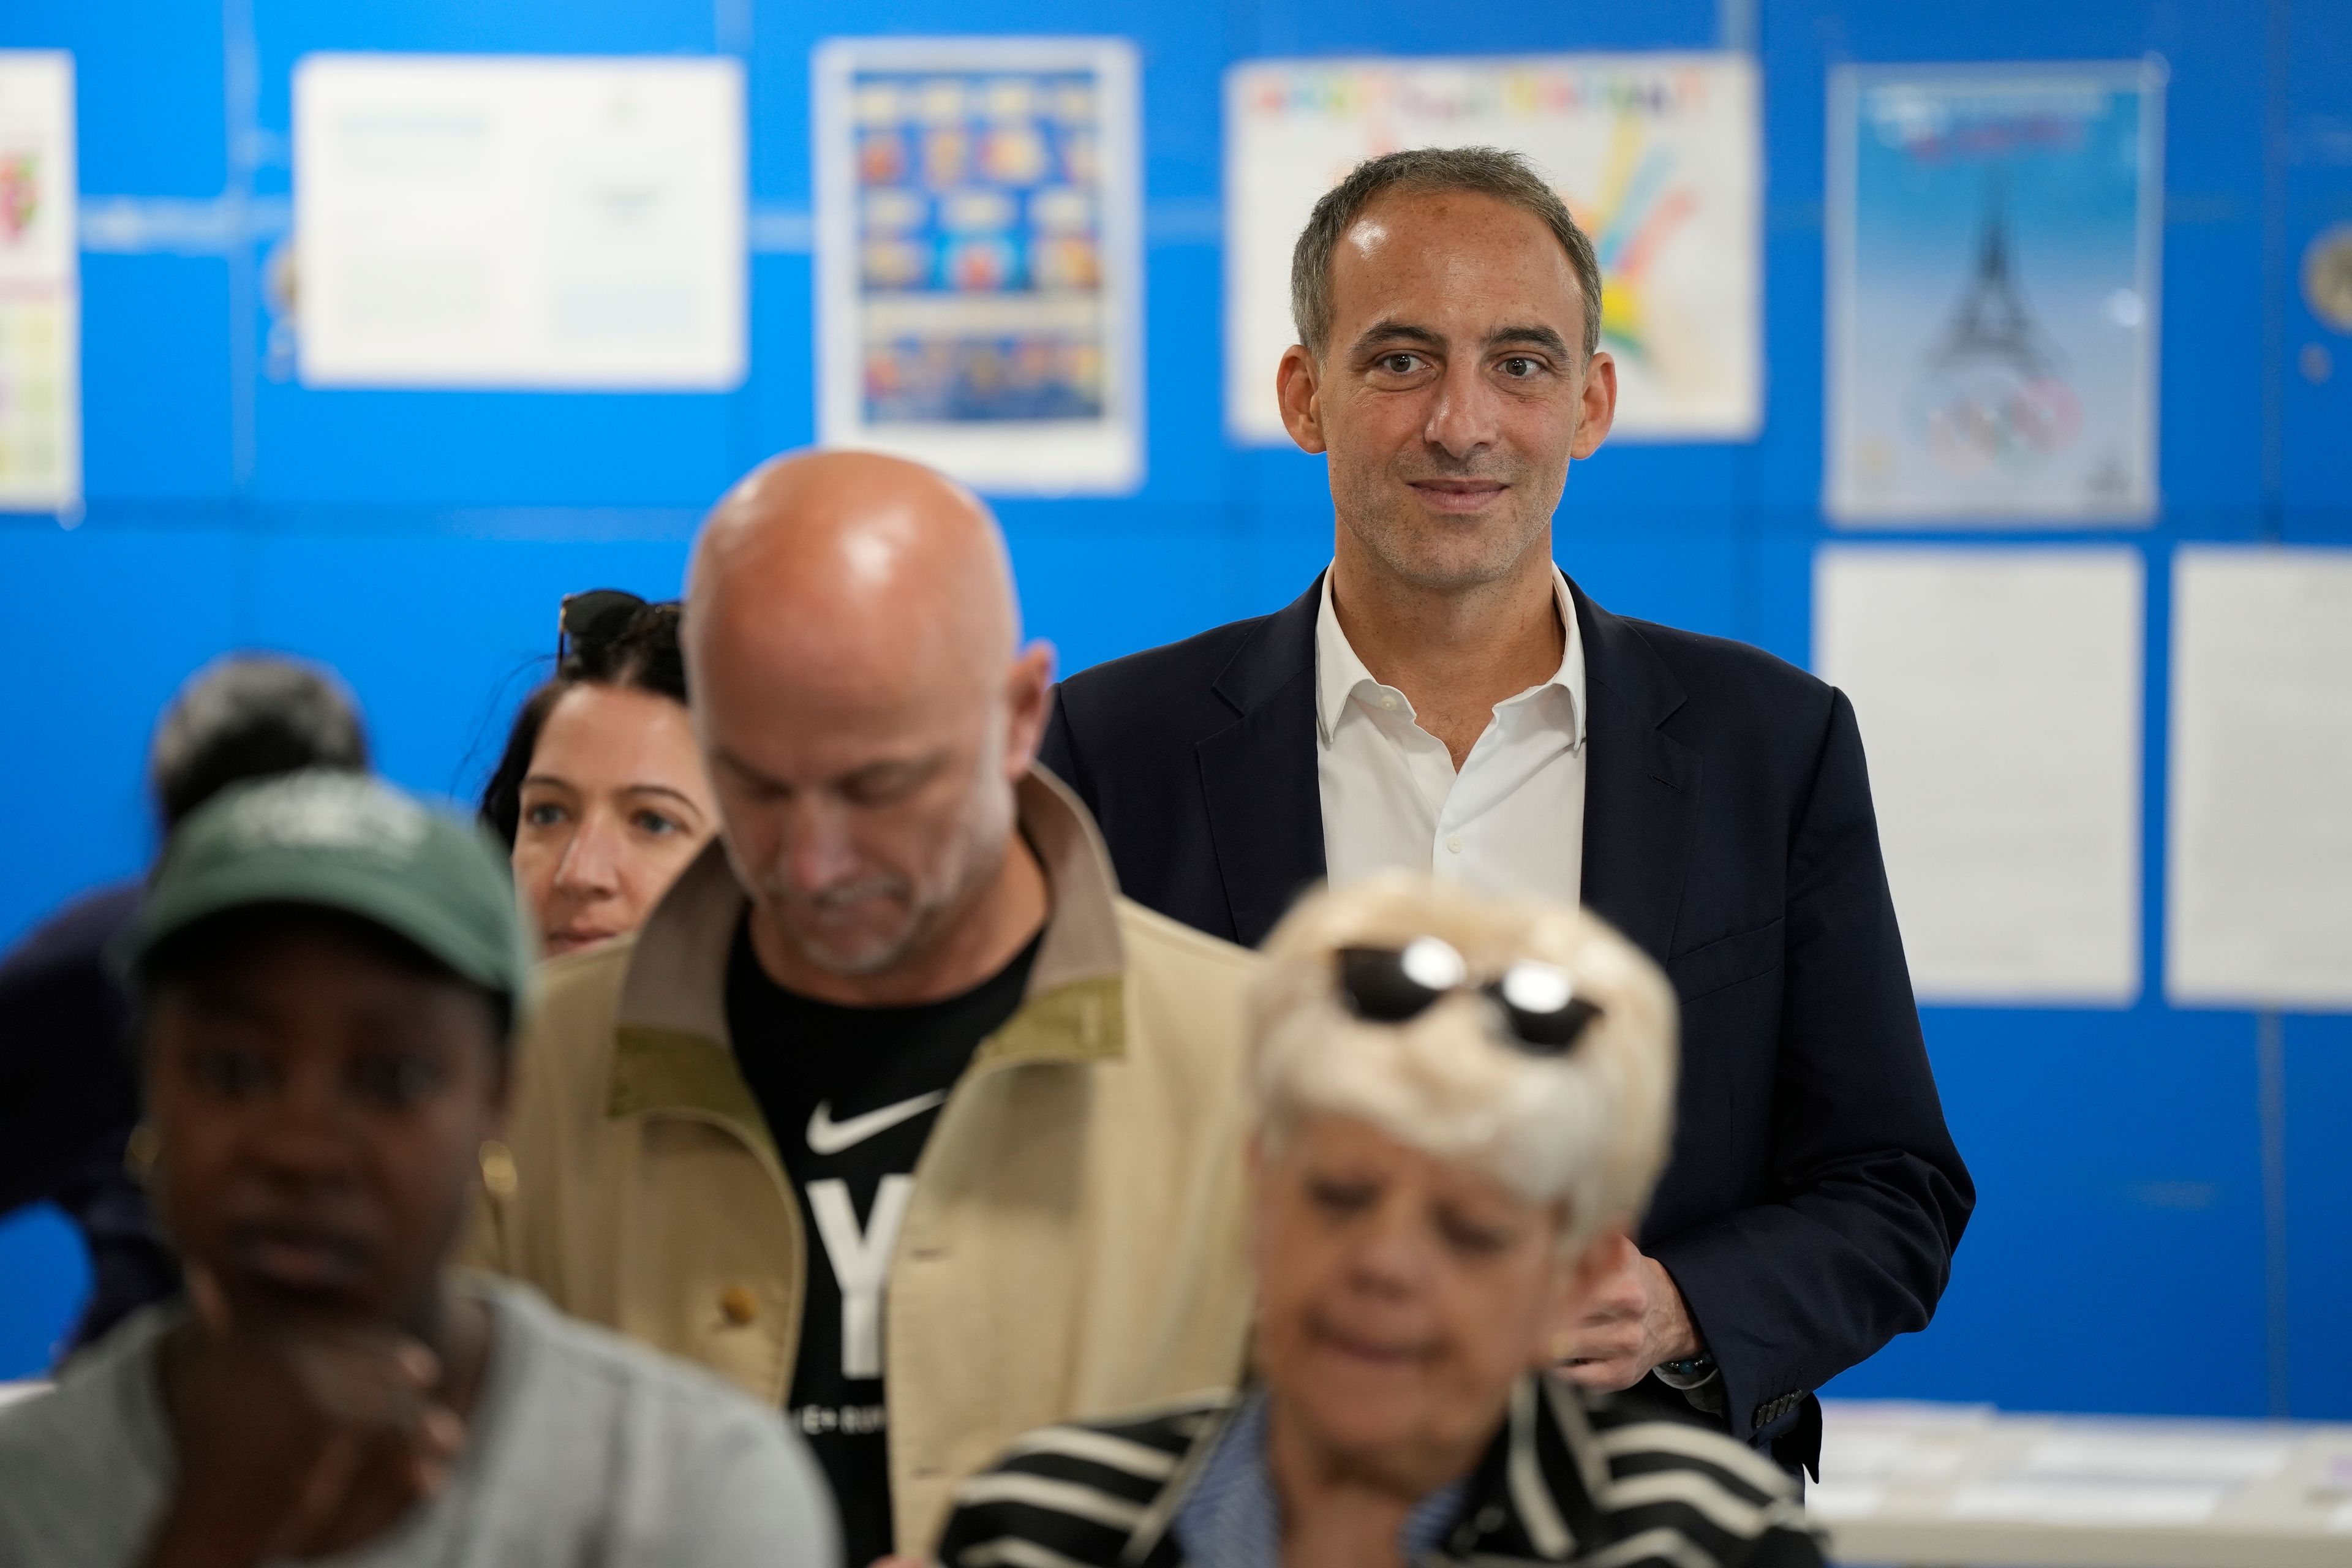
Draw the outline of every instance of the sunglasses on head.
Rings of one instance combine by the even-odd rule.
[[[1451,944],[1425,935],[1397,948],[1354,946],[1338,952],[1339,984],[1343,999],[1355,1016],[1373,1023],[1402,1024],[1418,1016],[1450,993],[1475,990],[1495,1004],[1514,1043],[1530,1054],[1550,1056],[1567,1052],[1602,1010],[1597,1005],[1576,995],[1571,976],[1555,965],[1533,960],[1516,961],[1493,980],[1473,986],[1465,960]]]
[[[561,600],[557,654],[559,661],[568,657],[575,644],[606,641],[625,632],[650,602],[625,590],[603,588],[567,595]]]

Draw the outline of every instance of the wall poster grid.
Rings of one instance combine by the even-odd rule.
[[[1140,485],[1144,464],[1137,67],[1132,46],[1120,39],[852,38],[821,44],[814,62],[819,440],[913,457],[997,494],[1124,493]]]

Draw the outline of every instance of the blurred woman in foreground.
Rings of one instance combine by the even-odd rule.
[[[1400,1568],[1406,1563],[1607,1563],[1612,1568],[1816,1568],[1823,1560],[1783,1474],[1724,1435],[1619,1410],[1550,1373],[1551,1346],[1593,1285],[1612,1273],[1666,1153],[1675,1071],[1673,998],[1658,971],[1624,940],[1580,910],[1481,896],[1453,883],[1397,873],[1309,899],[1269,937],[1254,1025],[1255,1385],[1234,1396],[1119,1421],[1039,1430],[961,1490],[938,1554],[950,1568],[1047,1562],[1102,1568]]]
[[[0,1561],[80,1568],[200,1563],[223,1568],[332,1555],[370,1568],[781,1563],[828,1568],[837,1550],[823,1482],[780,1417],[692,1371],[562,1317],[523,1288],[453,1271],[446,1262],[481,1184],[515,1179],[499,1136],[509,1098],[510,1040],[527,1005],[531,963],[505,871],[477,832],[363,776],[310,772],[227,791],[176,832],[131,933],[149,1120],[133,1143],[187,1279],[187,1300],[144,1309],[68,1366],[56,1388],[0,1409]]]
[[[481,803],[480,816],[509,847],[517,885],[537,925],[543,952],[558,954],[634,931],[717,828],[711,791],[690,729],[676,603],[651,604],[619,590],[596,590],[566,597],[562,607],[556,674],[522,702]]]

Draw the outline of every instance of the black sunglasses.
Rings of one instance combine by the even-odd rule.
[[[1554,965],[1529,959],[1514,963],[1490,982],[1472,986],[1466,962],[1454,947],[1435,937],[1423,936],[1400,948],[1349,947],[1338,950],[1339,984],[1342,996],[1354,1015],[1370,1022],[1399,1025],[1422,1014],[1447,994],[1475,990],[1495,1003],[1515,1043],[1531,1054],[1548,1056],[1566,1053],[1603,1009],[1576,994],[1572,977]]]
[[[604,641],[620,635],[648,605],[648,601],[625,590],[602,588],[567,595],[561,600],[557,655],[559,661],[568,657],[574,643]]]

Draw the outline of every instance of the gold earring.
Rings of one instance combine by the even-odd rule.
[[[510,1199],[519,1188],[518,1170],[510,1150],[502,1142],[484,1141],[480,1146],[478,1157],[484,1188],[495,1198]]]
[[[142,1121],[134,1126],[127,1138],[123,1158],[124,1168],[133,1181],[143,1186],[147,1184],[160,1153],[160,1138],[152,1125]]]

